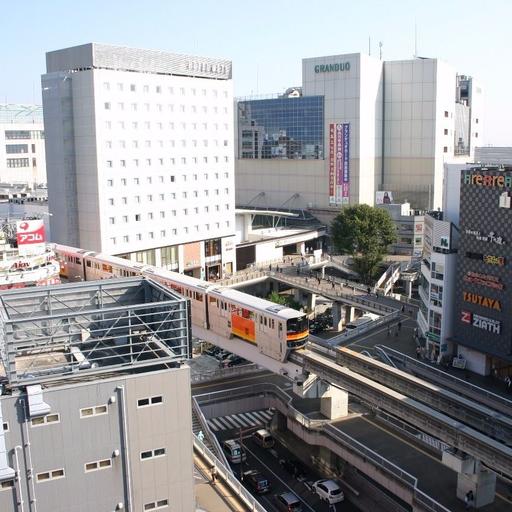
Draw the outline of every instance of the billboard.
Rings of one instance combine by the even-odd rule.
[[[39,254],[45,252],[45,231],[43,219],[37,220],[23,220],[17,222],[17,232],[16,236],[19,253],[20,255]]]
[[[376,194],[376,198],[375,203],[376,205],[387,204],[391,204],[393,203],[393,199],[392,192],[390,191],[377,191]]]
[[[350,190],[350,127],[349,123],[331,123],[329,126],[329,200],[330,204],[349,204]]]

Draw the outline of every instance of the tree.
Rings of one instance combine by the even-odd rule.
[[[356,269],[366,283],[369,283],[377,267],[386,253],[388,245],[396,240],[396,229],[389,214],[386,210],[361,204],[344,208],[333,221],[331,227],[331,234],[334,246],[340,253],[352,255]]]
[[[285,306],[289,307],[293,309],[300,310],[302,306],[289,295],[280,295],[278,292],[274,291],[267,296],[267,300]]]

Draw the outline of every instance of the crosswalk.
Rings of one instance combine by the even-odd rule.
[[[248,428],[260,426],[264,426],[271,421],[273,413],[266,410],[259,410],[257,411],[245,412],[226,416],[218,417],[207,420],[208,424],[213,431],[216,432],[233,429]]]

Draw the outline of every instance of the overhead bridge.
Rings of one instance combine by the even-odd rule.
[[[389,388],[351,370],[322,355],[304,351],[300,354],[293,355],[293,360],[298,363],[299,358],[304,370],[362,399],[372,406],[386,411],[402,419],[455,448],[481,461],[488,467],[502,474],[512,476],[512,449],[482,433],[416,400]]]

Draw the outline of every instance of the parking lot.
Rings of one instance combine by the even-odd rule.
[[[246,471],[255,469],[261,472],[270,484],[270,491],[262,495],[255,494],[250,485],[244,482],[246,486],[269,512],[279,512],[276,495],[287,492],[291,492],[297,496],[302,503],[302,512],[356,511],[360,510],[346,499],[330,508],[328,503],[320,499],[311,489],[311,485],[316,481],[325,477],[316,470],[301,463],[285,448],[276,441],[274,448],[263,448],[253,441],[252,434],[258,427],[244,429],[243,438],[243,445],[247,458],[242,464],[231,464],[233,471],[238,478]],[[233,428],[216,432],[217,438],[221,444],[228,439],[240,440],[240,430]],[[347,492],[342,483],[341,487],[347,496]]]

